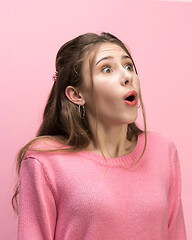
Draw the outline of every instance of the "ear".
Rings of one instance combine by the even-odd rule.
[[[83,96],[75,87],[71,86],[67,86],[65,90],[65,93],[68,99],[72,102],[77,105],[84,105],[85,103],[84,97]]]

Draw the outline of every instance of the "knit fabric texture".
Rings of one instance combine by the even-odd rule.
[[[129,168],[134,165],[139,158],[143,150],[145,142],[145,135],[140,133],[136,146],[132,152],[124,156],[113,158],[106,157],[109,168],[105,175],[107,164],[103,156],[86,150],[75,153],[57,152],[53,152],[27,151],[22,162],[20,171],[19,194],[19,204],[18,239],[23,240],[33,239],[34,240],[76,240],[186,240],[186,234],[181,197],[181,178],[180,165],[177,152],[175,145],[171,139],[165,135],[149,132],[147,135],[147,145],[145,153],[136,167],[127,170],[124,168]],[[35,147],[49,149],[59,146],[59,144],[50,140],[38,140]]]

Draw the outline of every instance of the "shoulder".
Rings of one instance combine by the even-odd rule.
[[[60,138],[62,137],[52,136],[41,136],[39,137],[38,137],[34,139],[30,142],[30,144],[28,148],[28,150],[49,150],[57,148],[64,148],[66,147],[64,141]]]
[[[70,147],[66,146],[64,140],[62,140],[62,138],[58,136],[40,136],[42,137],[38,137],[29,142],[23,149],[25,149],[24,151],[23,160],[28,158],[41,159],[46,158],[46,159],[50,157],[53,158],[54,155],[58,154],[59,150],[61,152],[67,148],[69,148]]]
[[[146,147],[145,156],[151,159],[160,167],[161,166],[157,164],[163,164],[164,168],[167,169],[170,168],[170,164],[174,163],[178,158],[178,152],[175,144],[172,138],[166,134],[162,133],[152,132],[149,131],[147,134],[147,143]],[[155,159],[159,161],[157,161],[153,160]]]
[[[150,130],[147,134],[147,139],[148,145],[150,145],[163,146],[161,147],[165,146],[169,148],[173,148],[177,149],[176,148],[175,144],[172,138],[166,134],[164,133],[159,133],[151,131]]]

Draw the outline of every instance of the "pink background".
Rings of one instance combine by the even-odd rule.
[[[0,20],[1,28],[0,61],[1,65],[0,112],[1,141],[0,196],[0,239],[16,239],[17,227],[17,218],[11,208],[11,198],[16,175],[15,170],[15,161],[18,150],[25,144],[34,137],[41,120],[43,108],[52,85],[52,75],[55,70],[54,64],[57,51],[62,44],[82,33],[107,31],[117,36],[128,45],[136,64],[140,77],[144,103],[146,109],[148,128],[150,130],[168,134],[173,139],[179,152],[182,178],[182,198],[188,239],[192,239],[191,217],[192,213],[192,176],[191,172],[192,162],[192,130],[191,126],[192,118],[192,69],[191,65],[192,51],[192,3],[183,2],[137,1],[122,0],[118,1],[102,0],[92,1],[88,0],[74,1],[41,1],[37,0],[29,1],[20,0],[16,1],[4,1],[1,6]]]

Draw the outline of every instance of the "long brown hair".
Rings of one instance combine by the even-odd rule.
[[[56,151],[77,152],[87,148],[91,141],[96,142],[96,145],[100,148],[99,144],[93,136],[88,119],[86,116],[82,119],[79,117],[78,106],[71,102],[65,95],[65,90],[67,86],[79,87],[79,88],[83,87],[83,80],[81,71],[85,53],[89,53],[102,43],[107,42],[113,43],[119,45],[130,57],[133,63],[136,74],[138,74],[135,64],[130,53],[124,44],[117,38],[111,34],[103,32],[99,35],[92,33],[83,34],[65,43],[59,50],[56,57],[56,63],[57,79],[54,83],[44,110],[43,119],[35,138],[27,144],[19,151],[17,161],[17,173],[19,178],[20,169],[23,157],[31,144],[39,139],[48,138],[54,139],[59,142],[64,146],[69,146],[68,148],[44,149],[29,149],[35,151]],[[138,135],[145,132],[145,143],[143,151],[135,166],[137,165],[144,153],[146,146],[147,139],[146,128],[146,121],[145,112],[142,100],[141,91],[139,95],[140,99],[140,103],[142,110],[144,122],[144,131],[139,128],[135,123],[128,124],[127,139],[131,141],[135,136],[138,140]],[[12,205],[14,210],[18,213],[18,202],[17,198],[19,193],[19,181],[17,181],[14,194],[12,198]],[[94,95],[93,78],[92,83],[93,103],[95,110],[97,121],[97,106]],[[90,59],[90,71],[92,74],[92,62]],[[107,161],[102,151],[101,151],[106,161]]]

